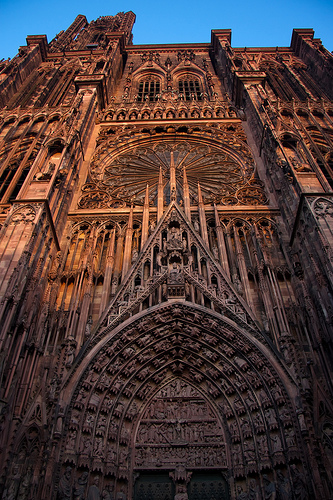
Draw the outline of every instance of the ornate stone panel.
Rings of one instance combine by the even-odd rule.
[[[223,435],[221,424],[208,403],[199,392],[187,383],[179,379],[175,379],[159,391],[152,400],[145,411],[136,434],[135,457],[135,469],[147,468],[172,469],[181,464],[185,464],[189,468],[194,469],[208,467],[221,469],[227,466],[226,460],[225,439]]]

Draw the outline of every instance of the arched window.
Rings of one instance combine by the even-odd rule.
[[[160,93],[160,82],[157,78],[151,77],[149,77],[143,81],[139,82],[138,96],[137,98],[138,102],[144,102],[148,99],[151,103],[157,101],[158,96]]]
[[[200,101],[202,100],[202,92],[199,80],[191,76],[185,76],[179,80],[178,85],[179,89],[179,93],[184,96],[184,100],[188,101],[193,99]]]

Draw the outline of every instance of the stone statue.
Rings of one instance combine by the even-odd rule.
[[[149,234],[151,234],[155,231],[156,225],[155,221],[151,221],[149,228]]]
[[[13,469],[13,474],[9,481],[8,489],[4,492],[3,498],[7,500],[15,500],[18,490],[19,484],[21,477],[18,466],[16,464]]]
[[[259,487],[257,484],[256,480],[253,478],[251,479],[250,480],[249,485],[248,500],[259,500],[261,497],[259,491]]]
[[[124,488],[120,488],[122,489],[117,493],[116,500],[126,500],[127,496],[126,496]]]
[[[85,492],[88,480],[88,472],[83,472],[82,474],[77,481],[74,491],[74,500],[85,500]]]
[[[178,488],[178,492],[175,494],[174,499],[175,500],[188,500],[188,495],[186,491],[186,486],[184,485],[179,485]]]
[[[277,472],[277,487],[278,499],[281,500],[291,500],[292,498],[291,485],[289,480],[288,477],[285,477],[280,469],[278,469]]]
[[[176,262],[174,262],[171,271],[170,269],[169,279],[171,283],[176,283],[180,281],[181,281],[181,275]]]
[[[68,368],[72,366],[74,360],[75,354],[75,348],[72,346],[71,345],[68,349],[66,359],[66,367]]]
[[[132,254],[132,259],[131,261],[132,263],[136,262],[137,258],[138,260],[138,255],[139,255],[137,250],[138,249],[134,248]]]
[[[295,500],[308,500],[308,495],[306,481],[304,474],[300,472],[295,464],[292,464],[290,468],[291,470],[292,482],[294,497]]]
[[[248,496],[246,492],[244,492],[242,487],[241,486],[237,486],[237,500],[248,500]]]
[[[90,336],[92,324],[93,324],[92,316],[90,315],[87,322],[85,329],[85,335],[86,337]]]
[[[72,469],[71,467],[67,467],[64,474],[60,480],[59,483],[58,494],[57,498],[59,499],[57,500],[71,500],[71,477]]]
[[[271,481],[270,480],[266,474],[263,475],[264,489],[264,500],[275,500],[276,498],[276,492],[275,483]]]
[[[99,482],[99,478],[97,475],[94,479],[94,483],[90,486],[88,491],[87,500],[101,500],[100,492],[98,486]]]
[[[17,500],[25,500],[28,496],[30,489],[30,485],[32,478],[32,467],[28,465],[27,471],[20,485],[19,491],[18,495]]]
[[[164,252],[160,251],[159,251],[156,257],[156,262],[159,268],[163,267],[162,266],[162,259],[164,256],[165,255]]]
[[[103,490],[102,495],[102,499],[105,500],[113,500],[112,492],[111,490],[111,486],[106,486]]]

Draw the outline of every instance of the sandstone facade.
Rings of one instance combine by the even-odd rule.
[[[49,44],[45,35],[27,36],[27,43],[12,60],[0,62],[0,404],[0,497],[9,500],[47,499],[222,500],[330,500],[333,489],[332,285],[333,201],[333,58],[310,29],[294,29],[290,47],[258,48],[232,48],[230,30],[212,30],[211,43],[172,45],[133,45],[131,31],[136,16],[130,11],[88,22],[82,14]]]

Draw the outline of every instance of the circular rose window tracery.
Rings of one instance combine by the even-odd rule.
[[[107,155],[102,158],[97,154],[93,160],[90,169],[90,182],[85,185],[83,189],[84,193],[79,202],[79,208],[92,208],[98,198],[98,208],[103,208],[128,204],[142,205],[144,201],[147,183],[149,187],[150,204],[156,204],[160,169],[162,172],[165,202],[170,202],[170,172],[174,169],[177,185],[177,201],[181,202],[183,198],[183,182],[185,169],[189,187],[192,204],[197,204],[198,183],[200,183],[204,203],[230,204],[230,199],[235,200],[237,204],[247,204],[247,196],[244,196],[245,192],[249,193],[250,204],[254,204],[251,197],[251,178],[254,172],[254,163],[244,162],[231,153],[213,145],[198,145],[198,141],[177,139],[160,141],[146,146],[140,146],[111,155]],[[263,203],[266,199],[264,192],[260,198],[257,191],[256,197]],[[238,197],[237,192],[242,192],[242,196]],[[97,198],[96,192],[101,193]]]

